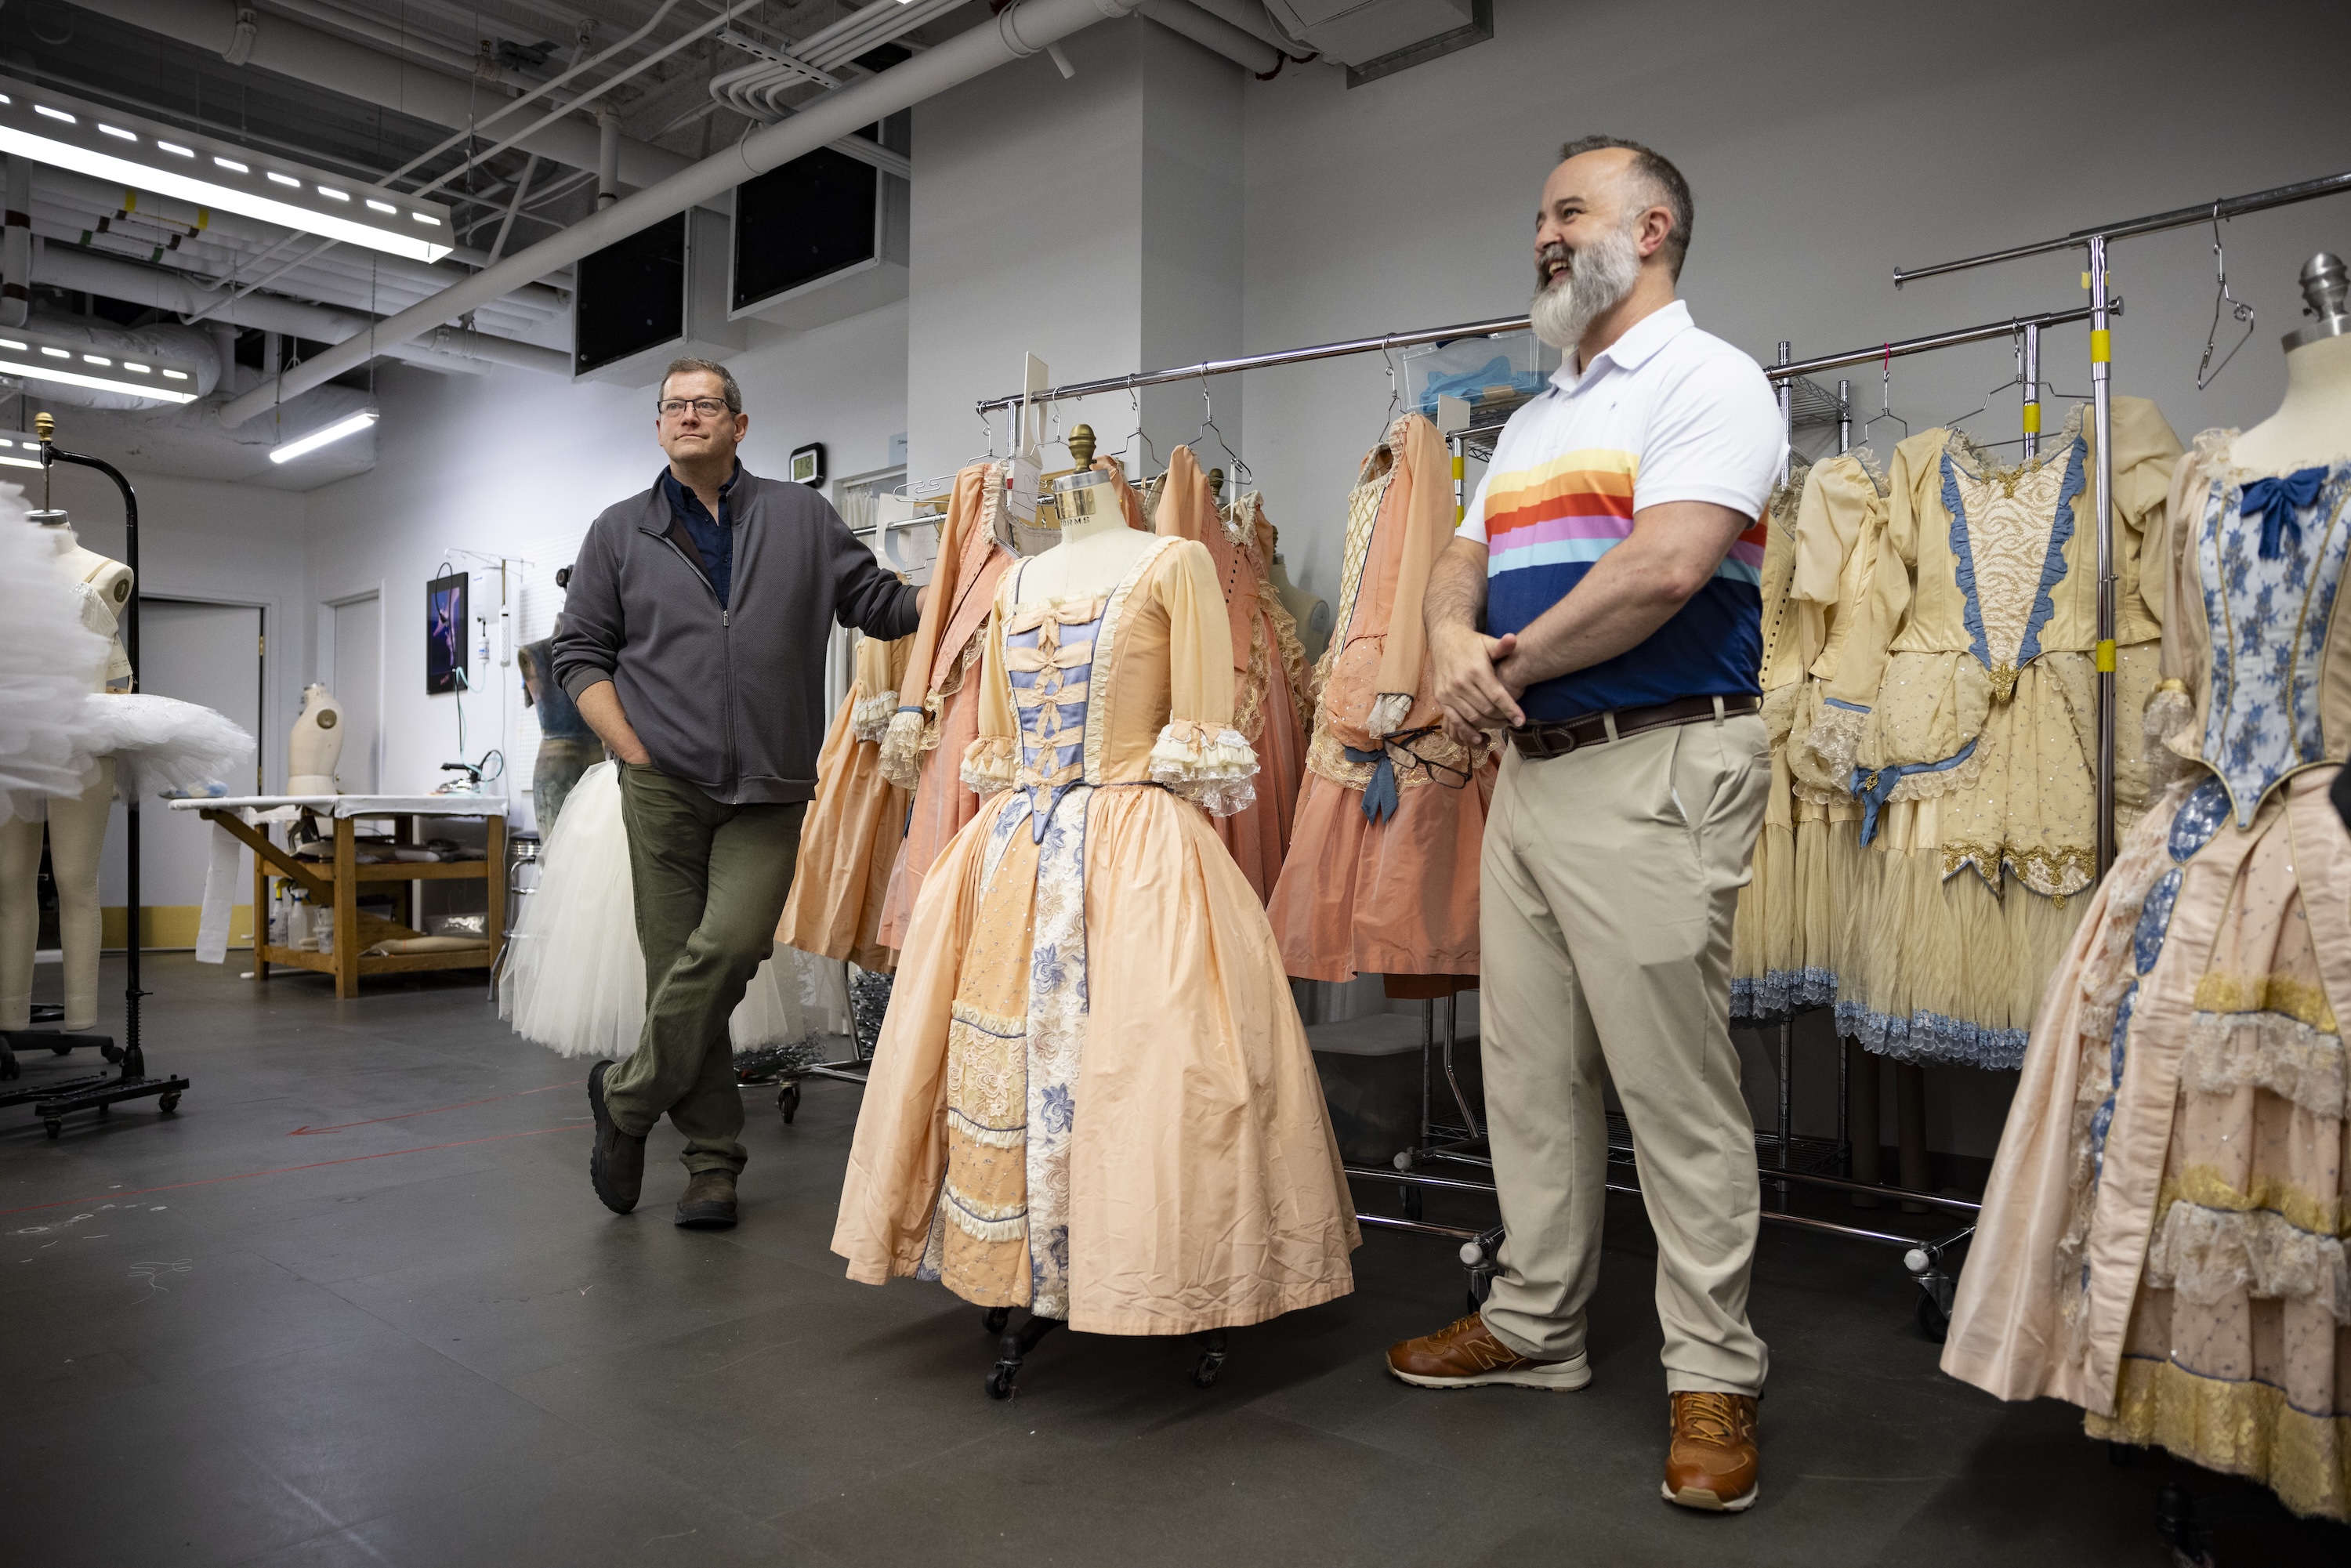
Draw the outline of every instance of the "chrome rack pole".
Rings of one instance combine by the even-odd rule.
[[[2351,193],[2351,171],[2258,192],[2074,232],[2063,236],[1917,268],[1895,268],[1893,279],[1897,289],[1910,281],[2057,251],[2213,222],[2336,193]]]
[[[1792,378],[1783,377],[1778,380],[1775,389],[1783,437],[1783,451],[1778,481],[1783,486],[1789,482],[1792,467]],[[1788,340],[1780,340],[1777,345],[1776,362],[1779,367],[1786,367],[1792,360],[1792,343]]]
[[[1850,380],[1841,378],[1837,383],[1838,425],[1838,452],[1842,455],[1851,450],[1851,415]]]
[[[2097,580],[2096,700],[2099,769],[2097,787],[2096,870],[2102,879],[2112,862],[2115,848],[2116,692],[2116,580],[2114,554],[2114,477],[2110,386],[2111,340],[2108,324],[2106,235],[2095,235],[2088,241],[2092,319],[2090,363],[2096,456]]]
[[[2040,402],[2040,324],[2027,323],[2023,329],[2023,361],[2022,455],[2028,460],[2037,457],[2039,449],[2039,437],[2042,427],[2042,411]]]

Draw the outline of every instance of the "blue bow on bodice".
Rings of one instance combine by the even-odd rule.
[[[2325,466],[2313,466],[2282,476],[2264,477],[2248,484],[2242,489],[2240,511],[2242,516],[2260,515],[2262,523],[2259,555],[2265,559],[2281,559],[2284,537],[2290,529],[2297,547],[2301,538],[2301,527],[2296,514],[2315,505],[2328,471]]]

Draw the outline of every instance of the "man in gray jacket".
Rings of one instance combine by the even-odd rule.
[[[676,1212],[679,1226],[722,1229],[735,1225],[744,1116],[732,1064],[728,1020],[770,947],[794,871],[801,820],[815,789],[826,638],[833,620],[887,639],[914,631],[921,595],[889,574],[813,488],[748,475],[735,455],[747,425],[736,380],[721,364],[690,358],[674,362],[658,389],[656,435],[670,462],[652,486],[600,515],[580,548],[551,653],[556,678],[619,762],[637,923],[647,975],[647,1010],[638,1049],[622,1063],[597,1062],[588,1082],[596,1134],[590,1171],[595,1193],[614,1212],[630,1212],[640,1197],[646,1134],[664,1113],[683,1134],[689,1182]]]

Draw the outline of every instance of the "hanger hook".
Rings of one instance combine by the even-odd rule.
[[[2200,392],[2214,382],[2255,330],[2254,310],[2251,303],[2236,300],[2230,289],[2225,268],[2225,254],[2220,235],[2220,202],[2215,200],[2211,210],[2212,245],[2217,286],[2212,319],[2197,374],[2197,388]],[[2212,363],[2224,305],[2232,319],[2245,325],[2245,333],[2222,356],[2218,365]]]

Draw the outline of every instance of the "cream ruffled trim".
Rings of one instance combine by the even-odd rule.
[[[854,738],[862,742],[877,744],[881,742],[891,720],[899,706],[899,694],[893,689],[860,701],[852,706],[850,727]]]
[[[1844,786],[1844,800],[1852,800],[1850,785],[1861,740],[1870,716],[1865,712],[1832,706],[1823,699],[1813,726],[1801,736],[1791,736],[1790,751],[1802,750],[1810,755],[1808,771]]]
[[[2174,1203],[2166,1215],[2147,1254],[2147,1275],[2149,1285],[2174,1290],[2181,1299],[2201,1306],[2220,1305],[2240,1291],[2255,1298],[2307,1301],[2329,1310],[2339,1323],[2351,1324],[2351,1275],[2341,1239],[2294,1228],[2278,1214],[2260,1210],[2242,1212],[2210,1208],[2182,1200]]]
[[[1013,784],[1019,752],[1014,739],[1008,737],[983,737],[973,741],[967,748],[959,774],[962,784],[984,799],[1008,788]]]
[[[1149,756],[1150,779],[1219,817],[1228,817],[1249,808],[1256,800],[1251,777],[1259,770],[1257,756],[1241,733],[1231,727],[1213,728],[1198,722],[1178,722],[1164,727]]]
[[[2200,776],[2202,770],[2191,756],[2199,748],[2194,728],[2194,703],[2181,683],[2167,680],[2149,696],[2143,713],[2143,735],[2150,778],[2150,795],[2173,782]],[[2187,748],[2184,752],[2169,744],[2175,737]]]
[[[2264,1089],[2319,1116],[2338,1121],[2346,1116],[2346,1075],[2345,1048],[2341,1039],[2280,1012],[2220,1013],[2200,1010],[2191,1015],[2181,1068],[2181,1082],[2187,1089],[2224,1095],[2246,1085]]]
[[[1371,707],[1365,728],[1373,738],[1382,739],[1404,727],[1413,702],[1413,693],[1389,693],[1376,696]]]
[[[918,787],[923,752],[935,747],[935,737],[926,737],[925,716],[919,709],[902,707],[891,716],[879,741],[879,766],[883,778],[893,786],[911,790]]]

